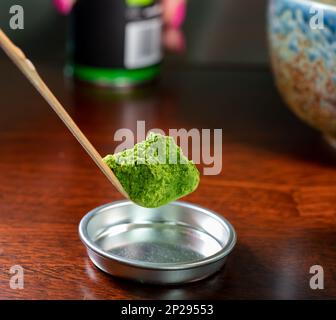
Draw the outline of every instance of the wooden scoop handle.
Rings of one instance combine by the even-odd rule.
[[[128,199],[128,196],[117,178],[109,167],[105,164],[100,155],[87,138],[78,127],[64,108],[40,77],[31,61],[27,59],[23,52],[18,47],[14,45],[4,32],[0,28],[0,45],[9,57],[28,79],[36,89],[44,98],[75,137],[91,158],[112,184]]]

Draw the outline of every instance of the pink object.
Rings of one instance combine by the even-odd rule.
[[[185,52],[186,48],[186,44],[185,39],[183,33],[180,29],[170,28],[169,27],[164,34],[164,43],[166,48],[175,53],[181,53]]]
[[[69,14],[72,8],[75,1],[73,0],[53,0],[53,2],[56,8],[60,13],[65,15]]]
[[[170,23],[171,27],[176,28],[176,29],[180,28],[184,21],[186,16],[186,3],[185,1],[181,1],[177,6],[176,8],[173,16]]]

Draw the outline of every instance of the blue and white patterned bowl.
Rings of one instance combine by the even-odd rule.
[[[268,32],[272,65],[277,85],[286,102],[295,113],[306,122],[321,131],[330,139],[336,141],[336,0],[313,1],[309,0],[270,0],[268,16]]]

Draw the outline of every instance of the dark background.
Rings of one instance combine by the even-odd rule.
[[[184,28],[188,45],[188,49],[184,57],[191,63],[202,63],[221,64],[225,63],[246,64],[267,64],[267,57],[265,29],[265,22],[266,0],[188,0],[188,15]],[[51,0],[1,0],[0,7],[0,25],[15,41],[19,45],[34,59],[56,59],[61,60],[65,58],[65,47],[67,23],[67,18],[60,16],[53,7]],[[13,31],[9,29],[9,8],[15,4],[22,5],[25,11],[25,29]]]

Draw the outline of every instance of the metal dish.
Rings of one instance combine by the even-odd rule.
[[[160,284],[174,284],[185,283],[200,280],[219,270],[224,264],[229,254],[235,246],[236,240],[235,230],[227,220],[213,212],[195,205],[182,202],[174,202],[163,207],[152,209],[142,208],[129,201],[119,201],[96,208],[84,216],[79,226],[79,236],[87,248],[88,255],[94,264],[103,271],[115,276],[134,280],[145,283]]]

